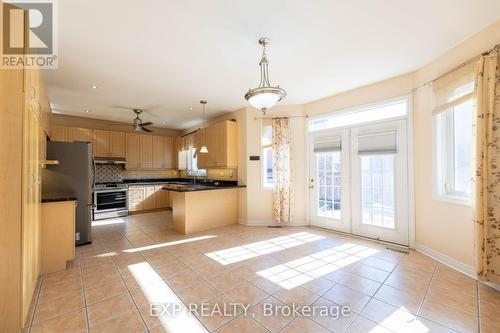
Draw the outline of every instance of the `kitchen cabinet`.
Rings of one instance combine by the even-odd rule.
[[[174,151],[174,138],[172,137],[163,137],[164,142],[163,145],[163,168],[169,169],[176,168],[175,162]]]
[[[169,191],[165,190],[161,190],[163,185],[155,185],[155,190],[156,208],[165,208],[170,207],[169,196]]]
[[[75,259],[75,231],[76,201],[62,201],[60,202],[48,202],[42,204],[41,233],[41,270],[43,274],[66,270],[67,261]]]
[[[156,169],[166,169],[175,168],[174,151],[173,147],[174,137],[167,137],[151,135],[127,133],[126,138],[127,143],[126,148],[127,169],[137,169],[141,170]]]
[[[61,126],[52,125],[51,127],[50,125],[50,133],[49,138],[50,136],[51,141],[59,141],[68,142],[69,140],[68,136],[69,136],[67,127]]]
[[[151,169],[153,166],[153,143],[152,136],[148,135],[140,135],[140,162],[141,168],[146,169]]]
[[[131,169],[138,169],[141,167],[140,158],[140,135],[138,134],[126,133],[126,168]]]
[[[129,169],[145,170],[152,169],[175,169],[177,166],[176,157],[177,149],[174,148],[175,142],[175,138],[162,136],[120,132],[96,129],[72,127],[54,125],[50,127],[49,136],[52,141],[58,141],[71,142],[78,141],[91,142],[93,145],[93,156],[100,157],[123,157],[127,159],[126,168]]]
[[[164,153],[164,138],[160,136],[152,136],[152,168],[157,169],[165,168],[164,167],[165,162]]]
[[[130,185],[128,193],[129,208],[129,212],[136,212],[159,209],[163,209],[171,207],[169,193],[170,192],[162,189],[162,185],[158,185]]]
[[[111,157],[124,157],[126,156],[126,152],[125,133],[121,132],[119,132],[111,131],[110,134],[109,153]]]
[[[145,195],[144,190],[145,190],[144,186],[129,186],[128,195],[128,203],[129,207],[128,208],[130,212],[135,212],[143,210],[143,203]]]
[[[93,154],[94,156],[103,157],[107,157],[109,156],[110,146],[110,132],[105,130],[98,130],[94,129],[93,132]]]
[[[198,168],[212,168],[221,167],[225,168],[232,167],[237,167],[237,147],[238,143],[237,130],[237,123],[232,121],[222,121],[200,130],[196,142],[197,149],[201,148],[205,144],[209,152],[205,154],[198,154]]]
[[[142,207],[145,210],[151,210],[156,208],[156,191],[155,193],[156,188],[155,185],[147,185],[149,186],[144,186],[144,198],[143,202]]]
[[[83,128],[69,127],[68,129],[67,127],[68,135],[68,140],[66,141],[73,142],[80,141],[84,142],[88,142],[92,143],[92,129],[87,128]]]
[[[99,130],[93,129],[93,155],[99,157],[125,157],[125,134],[122,132],[116,132],[104,130]]]
[[[42,110],[47,99],[43,86],[42,73],[37,69],[21,68],[12,69],[0,69],[0,109],[2,113],[0,124],[0,171],[2,178],[0,185],[1,200],[0,206],[0,332],[20,332],[26,321],[41,269],[41,163],[40,158],[43,150],[41,146],[44,126]],[[66,139],[64,131],[56,133],[59,139]],[[24,32],[30,30],[25,26]]]

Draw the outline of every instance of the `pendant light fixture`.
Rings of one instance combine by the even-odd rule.
[[[274,106],[278,102],[286,97],[286,91],[278,86],[274,87],[270,85],[268,69],[269,62],[267,61],[266,46],[270,43],[270,39],[266,37],[259,38],[259,44],[262,45],[263,49],[262,57],[259,64],[261,77],[259,86],[257,88],[251,89],[245,94],[245,98],[250,104],[256,108],[261,109],[265,115],[266,110]]]
[[[202,147],[201,147],[199,152],[202,153],[208,153],[208,150],[205,144],[205,130],[203,130],[203,143]],[[200,102],[202,105],[202,123],[204,123],[205,117],[205,106],[207,103],[207,101],[205,100],[201,100]]]

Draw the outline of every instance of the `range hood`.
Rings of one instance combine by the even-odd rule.
[[[121,157],[94,157],[94,160],[96,164],[124,164],[126,163],[126,159]]]

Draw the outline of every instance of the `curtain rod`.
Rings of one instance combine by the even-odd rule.
[[[417,87],[412,89],[412,92],[414,92],[425,86],[426,86],[443,77],[463,67],[468,65],[473,62],[478,60],[481,56],[487,55],[492,52],[500,49],[500,44],[497,44],[492,48],[468,60],[448,71],[433,79],[428,81],[421,85]]]
[[[275,119],[288,118],[307,118],[310,116],[306,115],[300,115],[298,116],[281,117],[265,117],[267,116],[259,117],[254,117],[254,120],[271,119]]]

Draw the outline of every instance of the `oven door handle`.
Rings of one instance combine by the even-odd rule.
[[[97,194],[103,193],[118,192],[126,192],[129,190],[125,188],[123,189],[96,189],[95,192]]]

